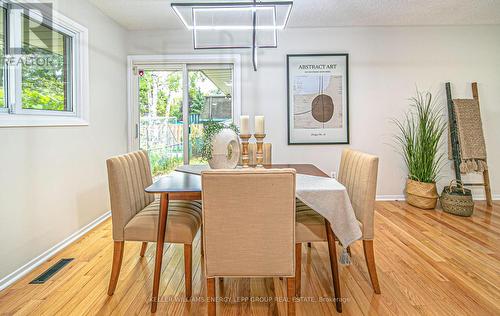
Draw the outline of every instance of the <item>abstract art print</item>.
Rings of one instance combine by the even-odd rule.
[[[313,55],[287,55],[288,97],[288,144],[349,144],[348,116],[348,54],[315,54]]]

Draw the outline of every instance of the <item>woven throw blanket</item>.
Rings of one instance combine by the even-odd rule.
[[[461,160],[460,165],[460,172],[463,174],[474,172],[482,172],[487,169],[486,156],[486,148],[482,126],[479,104],[476,99],[453,99],[455,116],[457,121],[457,128]],[[451,157],[451,146],[449,146],[449,153]],[[452,144],[450,140],[448,144]]]

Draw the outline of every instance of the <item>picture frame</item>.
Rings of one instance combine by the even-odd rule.
[[[288,145],[316,145],[339,144],[349,144],[349,88],[348,65],[349,57],[347,53],[340,53],[336,54],[287,54],[287,109]]]

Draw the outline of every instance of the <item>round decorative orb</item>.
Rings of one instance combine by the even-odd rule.
[[[312,115],[314,119],[321,123],[325,123],[329,121],[333,117],[334,111],[334,104],[332,99],[329,95],[321,94],[316,96],[312,102]]]
[[[208,162],[212,169],[234,169],[237,165],[239,161],[240,157],[240,143],[238,135],[232,130],[228,128],[225,128],[213,137],[212,142],[212,158]]]

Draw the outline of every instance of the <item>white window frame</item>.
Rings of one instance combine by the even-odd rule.
[[[197,64],[204,65],[231,64],[233,69],[233,93],[232,98],[233,104],[232,115],[233,123],[239,125],[239,118],[241,114],[241,56],[238,54],[216,55],[196,55],[132,55],[128,56],[128,151],[133,151],[139,149],[139,134],[138,130],[139,108],[138,98],[139,92],[139,77],[136,72],[137,68],[142,66],[149,68],[154,65],[160,68],[160,65],[182,65],[183,69],[183,84],[187,83],[187,73],[191,65]],[[189,164],[188,154],[188,142],[184,142],[184,163]],[[183,121],[187,122],[189,113],[187,104],[183,104]],[[184,127],[183,134],[183,139],[189,139],[189,130]],[[183,103],[187,103],[187,95],[188,91],[184,89]]]
[[[89,124],[89,88],[88,55],[88,29],[79,24],[58,12],[54,10],[51,12],[52,16],[51,21],[51,29],[59,32],[71,37],[71,63],[72,67],[71,71],[70,98],[67,102],[71,102],[71,111],[30,110],[22,108],[22,72],[21,65],[14,67],[8,67],[8,83],[7,87],[8,93],[7,108],[3,108],[0,114],[0,127],[56,126],[80,126]],[[21,30],[12,24],[19,23],[21,16],[21,11],[13,10],[8,12],[11,25],[9,29],[11,33],[8,37],[11,44],[17,44],[19,48]],[[41,17],[40,13],[33,10],[30,13],[30,17]]]

